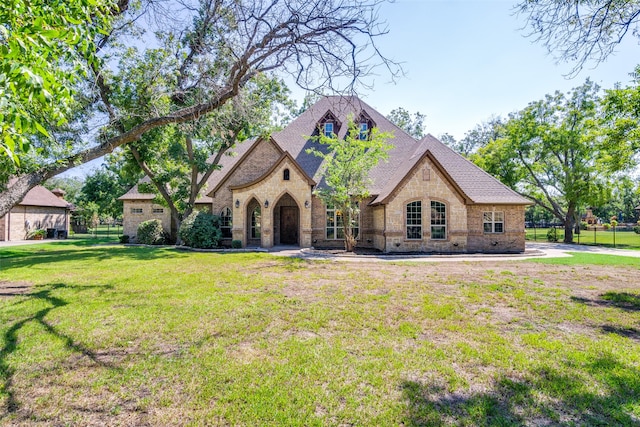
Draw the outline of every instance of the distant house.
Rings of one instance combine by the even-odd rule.
[[[418,141],[400,129],[367,104],[355,97],[324,97],[281,131],[238,145],[233,156],[223,156],[220,169],[211,174],[206,195],[199,202],[221,217],[223,234],[228,245],[232,239],[241,241],[243,246],[268,248],[278,245],[292,245],[302,247],[343,247],[344,238],[341,212],[325,204],[312,193],[318,187],[324,186],[321,159],[306,151],[319,143],[313,138],[321,132],[335,134],[340,138],[345,138],[349,116],[356,121],[364,139],[373,127],[395,134],[388,162],[382,162],[371,171],[370,198],[362,204],[358,227],[358,247],[374,248],[386,252],[439,252],[444,253],[486,252],[493,253],[523,252],[525,248],[524,214],[528,201],[430,135]],[[165,207],[153,204],[153,194],[139,193],[136,186],[119,199],[124,201],[123,233],[134,236],[139,222],[157,216],[168,230],[171,216]]]
[[[9,213],[0,218],[0,241],[14,241],[27,239],[29,233],[38,229],[46,229],[50,231],[49,237],[54,237],[50,234],[56,234],[66,235],[69,229],[70,211],[72,205],[63,199],[65,193],[62,189],[49,190],[41,186],[36,186],[27,193],[21,202],[12,208]]]

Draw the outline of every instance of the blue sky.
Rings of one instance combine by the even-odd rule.
[[[380,15],[388,22],[389,34],[380,39],[381,50],[396,61],[402,62],[407,76],[392,85],[383,74],[376,79],[374,89],[363,93],[361,98],[385,115],[397,107],[403,107],[411,112],[419,111],[427,116],[425,123],[427,132],[437,136],[446,132],[460,138],[477,124],[493,115],[504,115],[523,108],[530,102],[543,98],[545,94],[559,90],[563,92],[580,85],[589,77],[604,88],[611,88],[617,82],[630,83],[629,75],[638,63],[639,46],[637,40],[630,36],[604,64],[588,64],[576,77],[569,79],[564,76],[572,70],[573,64],[557,64],[553,56],[549,55],[543,46],[524,36],[523,21],[512,14],[515,1],[466,1],[399,0],[383,6]]]
[[[564,92],[583,83],[587,76],[604,88],[611,88],[616,82],[630,84],[630,74],[640,62],[637,58],[640,51],[637,40],[630,35],[604,63],[587,65],[578,75],[570,79],[564,76],[571,72],[574,64],[558,63],[543,46],[524,36],[523,22],[513,15],[514,0],[473,1],[397,0],[381,7],[380,17],[387,22],[389,33],[378,40],[381,51],[390,58],[402,63],[406,75],[394,84],[384,72],[369,81],[374,87],[359,94],[365,101],[385,115],[395,108],[400,107],[426,115],[425,126],[427,132],[437,136],[447,132],[459,139],[476,125],[494,115],[505,115],[523,108],[530,102],[543,98],[545,94],[559,90]],[[101,159],[72,170],[65,175],[83,176],[101,165]],[[292,87],[293,96],[301,101],[305,93]]]

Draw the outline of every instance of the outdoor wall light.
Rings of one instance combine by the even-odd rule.
[[[308,200],[306,200],[304,204],[305,208],[309,208],[310,204]]]
[[[268,208],[269,204],[269,201],[267,200],[265,200],[264,205],[265,208]]]
[[[238,208],[239,208],[240,204],[240,202],[238,198],[235,202],[235,207]]]

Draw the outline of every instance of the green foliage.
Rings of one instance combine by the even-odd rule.
[[[231,245],[232,248],[237,249],[238,249],[242,247],[242,244],[241,240],[232,240]]]
[[[554,215],[565,227],[565,242],[573,242],[572,231],[578,212],[587,205],[598,206],[610,197],[612,180],[622,167],[628,166],[628,162],[611,161],[616,155],[625,158],[629,156],[628,146],[613,147],[607,135],[605,118],[602,113],[601,100],[598,86],[587,80],[583,85],[566,94],[558,92],[539,101],[533,102],[525,109],[510,116],[503,128],[504,135],[480,148],[472,160],[511,187]]]
[[[123,244],[128,244],[130,241],[130,236],[128,235],[123,235],[119,236],[119,242]]]
[[[548,241],[551,242],[557,242],[558,240],[558,235],[557,231],[555,227],[548,229],[546,236]]]
[[[222,237],[222,233],[220,229],[220,221],[219,217],[204,211],[195,211],[182,221],[179,232],[180,237],[186,246],[208,249],[218,247]]]
[[[0,2],[0,104],[2,108],[0,123],[0,157],[7,157],[20,164],[20,158],[29,151],[30,139],[34,137],[48,139],[52,137],[46,127],[50,124],[64,124],[74,102],[74,86],[87,71],[87,67],[98,62],[94,37],[109,30],[113,16],[110,8],[115,4],[109,0],[69,0],[61,2],[34,2],[22,0]]]
[[[633,231],[637,234],[640,234],[640,225],[635,226],[633,227]]]
[[[122,218],[123,208],[123,202],[117,199],[124,194],[128,189],[120,181],[118,175],[102,167],[86,177],[80,193],[77,197],[78,204],[82,207],[92,204],[101,217],[118,218]]]
[[[608,230],[610,229],[612,225],[609,223],[603,223],[602,225],[604,229],[604,230]]]
[[[588,228],[588,223],[585,221],[581,221],[580,224],[580,229],[583,230],[587,230]]]
[[[421,140],[424,135],[424,119],[427,117],[419,112],[411,113],[407,110],[401,107],[400,107],[391,111],[387,116],[388,119],[397,126],[416,139]]]
[[[139,224],[137,231],[136,239],[137,243],[152,245],[162,245],[167,243],[167,238],[166,234],[163,229],[161,221],[157,219],[152,219],[143,222]]]
[[[324,179],[327,187],[315,189],[315,194],[322,199],[327,206],[333,206],[342,213],[344,223],[345,241],[345,247],[346,251],[352,251],[356,243],[356,237],[353,233],[359,214],[359,206],[362,201],[369,196],[368,186],[370,182],[369,173],[380,161],[388,159],[388,151],[393,147],[386,142],[394,136],[389,133],[382,133],[376,128],[371,129],[366,138],[361,138],[359,126],[354,121],[353,116],[348,119],[348,131],[344,140],[340,140],[336,135],[329,137],[321,134],[317,142],[328,147],[326,152],[314,147],[307,151],[324,160]]]

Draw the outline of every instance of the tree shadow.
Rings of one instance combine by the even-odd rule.
[[[601,299],[592,299],[572,296],[570,300],[590,306],[614,307],[629,311],[640,311],[640,295],[624,292],[607,292],[607,293],[600,295]]]
[[[36,312],[31,316],[17,321],[6,330],[2,336],[4,345],[0,350],[0,391],[6,395],[4,413],[0,413],[0,420],[10,414],[19,410],[20,404],[15,395],[14,384],[15,369],[11,367],[7,360],[18,348],[19,339],[18,334],[27,324],[34,323],[38,324],[48,333],[61,340],[67,348],[88,358],[96,365],[110,369],[119,369],[110,363],[101,360],[94,351],[77,341],[71,336],[59,330],[45,318],[53,310],[68,305],[66,301],[51,294],[58,289],[71,287],[60,283],[51,285],[47,288],[28,295],[22,303],[31,300],[37,300],[48,304],[48,306]],[[82,286],[77,289],[85,290],[92,288],[103,288],[103,286]]]
[[[2,270],[41,265],[65,261],[85,261],[89,260],[98,262],[111,260],[119,257],[141,261],[148,261],[167,257],[167,248],[136,247],[103,246],[101,247],[79,248],[71,248],[67,247],[60,249],[28,247],[30,249],[12,249],[0,250],[0,266]],[[175,250],[169,249],[170,253],[172,257],[184,257],[188,255]]]
[[[640,372],[637,367],[619,362],[612,356],[603,356],[578,367],[575,361],[566,361],[559,366],[544,365],[524,374],[523,379],[516,381],[506,377],[499,379],[486,391],[474,393],[470,392],[451,393],[436,385],[414,381],[405,381],[400,384],[406,403],[404,426],[474,425],[478,426],[543,425],[573,426],[578,425],[638,425],[638,419],[631,415],[629,408],[636,406],[640,396]],[[585,386],[585,375],[589,378],[586,382],[597,381],[597,386]]]

